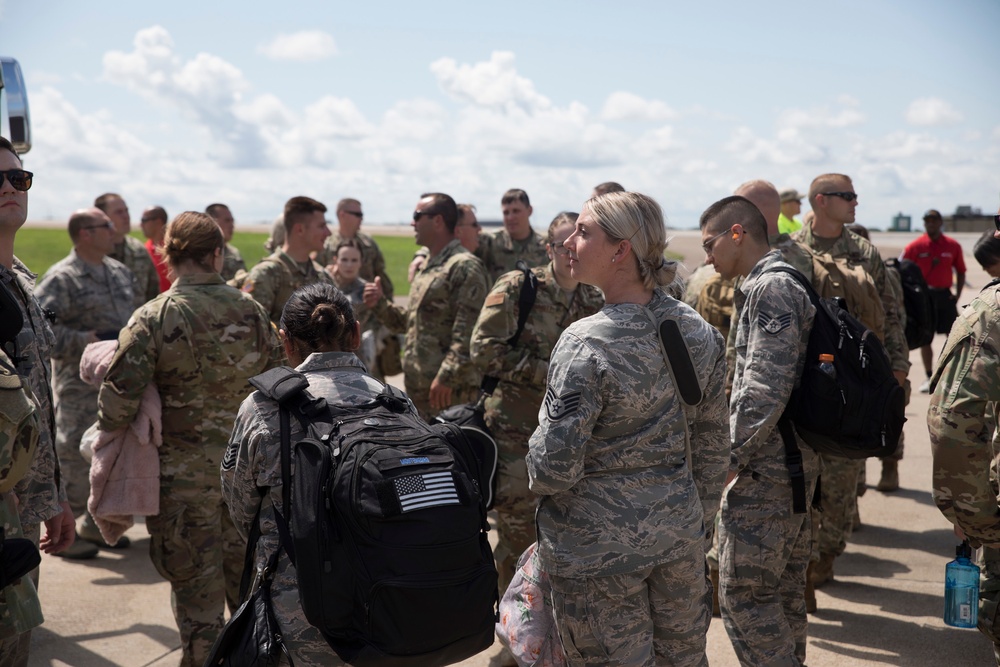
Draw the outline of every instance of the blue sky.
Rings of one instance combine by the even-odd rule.
[[[1000,202],[1000,10],[997,0],[803,2],[504,2],[286,2],[0,2],[0,53],[19,59],[29,88],[35,146],[24,161],[36,174],[30,217],[63,219],[104,191],[122,192],[134,213],[158,203],[172,214],[216,201],[229,202],[239,223],[274,219],[286,198],[303,193],[331,204],[345,195],[362,199],[368,224],[405,221],[422,191],[444,191],[478,206],[481,218],[499,218],[499,196],[509,187],[523,187],[533,199],[535,227],[543,227],[560,209],[578,210],[596,183],[610,179],[658,198],[672,226],[692,227],[703,209],[751,177],[805,190],[814,176],[831,171],[849,173],[860,195],[859,222],[884,228],[898,210],[918,218],[925,209],[970,204],[992,213]]]

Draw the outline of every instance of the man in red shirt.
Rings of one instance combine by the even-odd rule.
[[[168,274],[168,269],[159,251],[163,245],[167,220],[167,214],[164,208],[159,206],[155,206],[145,209],[141,218],[141,228],[143,233],[147,238],[145,246],[152,260],[159,278],[159,291],[163,292],[170,288],[172,281]]]
[[[956,305],[964,286],[966,269],[961,246],[957,241],[944,235],[941,230],[943,222],[940,212],[931,208],[923,216],[926,233],[906,246],[901,257],[917,263],[930,289],[935,311],[937,333],[949,333],[952,325],[957,316]],[[933,356],[932,347],[930,343],[921,348],[921,355],[927,379],[919,387],[920,393],[928,393],[933,365]],[[954,271],[955,294],[951,292]]]

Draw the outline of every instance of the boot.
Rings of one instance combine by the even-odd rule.
[[[882,462],[882,472],[881,477],[876,487],[879,492],[892,492],[899,489],[898,462],[894,460],[887,460]]]
[[[813,564],[811,577],[814,588],[818,589],[828,582],[834,580],[833,565],[835,555],[828,553],[821,553],[819,561]]]
[[[815,562],[810,562],[808,567],[805,585],[804,594],[806,609],[807,613],[816,613],[817,609],[817,602],[815,594],[815,588],[812,579]]]
[[[721,610],[719,598],[719,588],[720,584],[719,579],[719,569],[710,568],[710,576],[712,587],[712,613],[714,617],[721,617]]]
[[[83,560],[95,558],[98,554],[98,547],[91,543],[82,539],[78,534],[72,545],[64,550],[55,553],[54,555],[63,558],[74,560]]]

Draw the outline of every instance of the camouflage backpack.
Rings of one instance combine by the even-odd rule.
[[[722,334],[727,339],[733,311],[734,285],[733,280],[725,280],[717,272],[705,282],[699,294],[697,311],[705,320]]]

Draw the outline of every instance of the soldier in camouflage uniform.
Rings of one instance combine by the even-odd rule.
[[[114,225],[101,210],[94,208],[75,212],[69,219],[68,230],[74,246],[69,255],[48,269],[35,291],[42,307],[56,315],[52,327],[55,337],[52,360],[53,380],[52,386],[55,398],[56,447],[70,505],[75,516],[86,515],[79,533],[85,540],[103,545],[104,541],[87,509],[90,465],[80,454],[80,441],[84,433],[96,420],[98,390],[80,378],[80,359],[87,344],[100,340],[116,339],[132,314],[138,283],[133,273],[121,263],[106,256],[113,246]],[[91,557],[97,554],[92,550],[85,552],[76,546],[60,554],[67,557]],[[115,546],[128,547],[128,538],[123,536]]]
[[[5,538],[19,538],[23,535],[12,488],[27,472],[36,448],[40,419],[29,392],[18,375],[8,356],[0,349],[0,523]],[[37,591],[31,577],[26,575],[0,589],[0,665],[18,664],[16,658],[22,636],[43,622]]]
[[[15,486],[14,494],[18,499],[17,509],[23,534],[47,553],[55,553],[72,546],[75,535],[73,516],[66,499],[65,489],[61,483],[57,456],[55,450],[49,360],[53,334],[33,293],[35,277],[14,255],[15,235],[26,220],[28,200],[27,192],[32,180],[26,171],[19,178],[13,175],[22,168],[20,159],[7,139],[0,137],[0,172],[5,172],[0,184],[0,281],[12,296],[23,321],[17,340],[15,356],[11,358],[22,381],[32,395],[38,410],[40,424],[37,447],[28,472]],[[30,645],[30,632],[22,632],[9,658],[12,665],[27,665]],[[30,574],[34,584],[38,586],[38,568]],[[41,537],[40,525],[44,521],[46,528],[45,535]],[[10,612],[15,618],[20,612],[11,608]],[[25,623],[27,617],[22,617],[14,622]],[[14,187],[12,176],[17,180],[18,187]]]
[[[105,193],[95,199],[94,206],[104,212],[114,224],[116,229],[113,249],[108,256],[122,263],[134,273],[139,285],[135,298],[135,308],[154,298],[160,293],[160,280],[154,264],[144,244],[129,234],[131,228],[129,209],[121,196],[114,193]]]
[[[162,401],[163,444],[159,449],[160,471],[160,514],[147,518],[147,528],[151,536],[150,556],[158,572],[171,583],[173,609],[181,637],[182,667],[202,666],[223,622],[224,605],[228,602],[231,611],[237,607],[245,547],[223,506],[218,473],[240,401],[250,392],[249,378],[282,362],[282,353],[273,327],[262,307],[221,280],[223,237],[216,223],[204,213],[185,212],[169,224],[164,249],[167,260],[177,279],[171,290],[139,309],[119,336],[119,344],[99,393],[99,426],[109,432],[129,425],[135,416],[145,387],[151,382],[157,385]]]
[[[239,250],[230,243],[234,234],[234,218],[227,205],[220,203],[213,203],[208,206],[205,212],[216,221],[222,231],[225,243],[223,267],[220,273],[224,281],[233,280],[241,272],[246,272],[246,265]]]
[[[519,189],[511,189],[504,194],[501,201],[504,228],[491,235],[485,234],[480,235],[480,247],[479,254],[487,268],[491,284],[504,274],[516,269],[517,260],[524,260],[529,267],[543,266],[548,263],[545,246],[545,239],[532,228],[529,220],[532,210],[527,193]]]
[[[288,360],[309,379],[309,393],[326,399],[330,406],[353,406],[372,401],[382,390],[382,385],[364,372],[357,357],[352,351],[360,342],[351,306],[342,293],[327,285],[311,285],[296,292],[288,301],[283,318],[283,342]],[[237,529],[246,538],[260,506],[260,536],[253,561],[258,569],[264,567],[281,545],[275,515],[284,511],[283,505],[278,405],[255,391],[241,405],[221,471],[223,495]],[[270,585],[273,607],[283,641],[296,667],[315,667],[343,664],[318,630],[307,621],[299,600],[296,570],[285,553],[281,553]],[[294,418],[291,422],[292,442],[303,436],[301,424]],[[313,314],[317,307],[323,308],[324,323],[317,322]],[[261,496],[260,489],[267,489],[266,495]]]
[[[359,231],[364,218],[361,204],[357,199],[345,198],[338,202],[336,210],[338,227],[325,242],[323,250],[314,258],[321,265],[327,267],[334,264],[337,248],[343,240],[356,240],[361,250],[362,259],[360,277],[366,281],[371,282],[378,276],[381,280],[382,288],[387,298],[391,300],[395,291],[386,269],[385,259],[378,245],[372,237]]]
[[[1000,450],[997,439],[997,407],[1000,402],[1000,375],[996,372],[1000,362],[1000,281],[995,279],[986,286],[959,315],[952,328],[931,381],[931,399],[927,420],[933,452],[933,495],[938,508],[955,527],[959,538],[967,538],[973,547],[982,547],[980,562],[982,566],[978,627],[994,644],[994,654],[1000,666],[1000,531],[997,468],[1000,463]]]
[[[479,373],[501,380],[486,403],[485,419],[499,445],[496,500],[498,545],[494,552],[497,563],[500,590],[505,590],[514,574],[518,558],[535,539],[534,510],[538,499],[529,491],[525,461],[528,440],[538,424],[538,411],[543,401],[550,354],[560,335],[570,323],[598,312],[603,304],[603,295],[594,287],[577,282],[569,274],[569,254],[562,242],[572,233],[577,213],[559,213],[548,228],[547,248],[550,264],[530,270],[537,281],[535,301],[515,347],[508,343],[516,331],[520,312],[519,299],[525,275],[520,270],[501,275],[488,295],[472,334],[470,353]]]
[[[705,252],[723,279],[745,276],[733,297],[741,312],[736,335],[736,366],[730,409],[732,448],[728,481],[736,480],[723,497],[719,535],[721,612],[741,665],[802,665],[805,659],[807,627],[804,588],[811,551],[810,517],[807,509],[795,514],[783,439],[777,427],[802,372],[815,310],[804,288],[792,276],[768,270],[783,265],[780,252],[769,248],[766,221],[758,208],[746,198],[734,195],[712,205],[703,215],[700,223]],[[805,478],[805,499],[811,498],[819,471],[818,455],[799,440]]]
[[[693,308],[710,324],[717,329],[724,338],[728,338],[732,316],[732,306],[734,285],[732,281],[722,279],[711,265],[703,264],[694,271],[686,282],[684,295],[682,300]]]
[[[870,277],[879,295],[879,303],[869,304],[847,303],[848,309],[857,316],[883,340],[897,380],[904,387],[909,367],[909,353],[900,319],[899,310],[879,252],[869,243],[844,227],[854,222],[858,199],[851,178],[840,174],[825,174],[814,178],[808,196],[815,218],[792,237],[823,263],[839,259],[852,268],[860,269]],[[818,542],[819,558],[811,573],[813,584],[818,587],[833,579],[833,562],[844,550],[851,533],[857,502],[857,478],[864,461],[821,455],[823,474],[821,489],[822,512],[820,516]],[[803,271],[822,294],[811,266],[808,272]],[[863,312],[873,313],[874,321],[866,321]]]
[[[472,330],[488,290],[488,279],[482,262],[462,247],[454,235],[458,214],[454,200],[446,194],[432,193],[421,196],[413,215],[416,243],[428,246],[431,256],[412,282],[407,308],[402,308],[390,302],[383,296],[379,277],[367,286],[365,301],[391,330],[406,333],[403,364],[405,389],[423,418],[429,419],[448,407],[472,400],[477,394],[480,381],[469,356],[469,346]]]
[[[611,193],[588,200],[565,247],[569,249],[573,278],[602,289],[607,303],[599,313],[571,324],[563,333],[551,355],[546,396],[539,413],[539,426],[529,441],[527,466],[531,491],[541,496],[537,516],[539,558],[551,581],[554,618],[569,665],[707,665],[705,650],[711,603],[705,558],[729,460],[729,438],[726,423],[724,343],[720,335],[688,306],[665,295],[662,288],[673,280],[673,268],[662,258],[667,236],[658,204],[639,193]],[[667,318],[675,320],[687,345],[704,398],[696,407],[683,406],[662,350],[656,323]]]
[[[331,234],[325,218],[326,206],[311,198],[299,196],[291,199],[286,203],[283,217],[286,234],[282,247],[253,267],[242,286],[242,291],[250,295],[262,305],[274,324],[278,324],[284,304],[293,292],[301,286],[318,282],[333,284],[333,279],[320,264],[310,258],[310,253],[322,251],[324,242]]]

